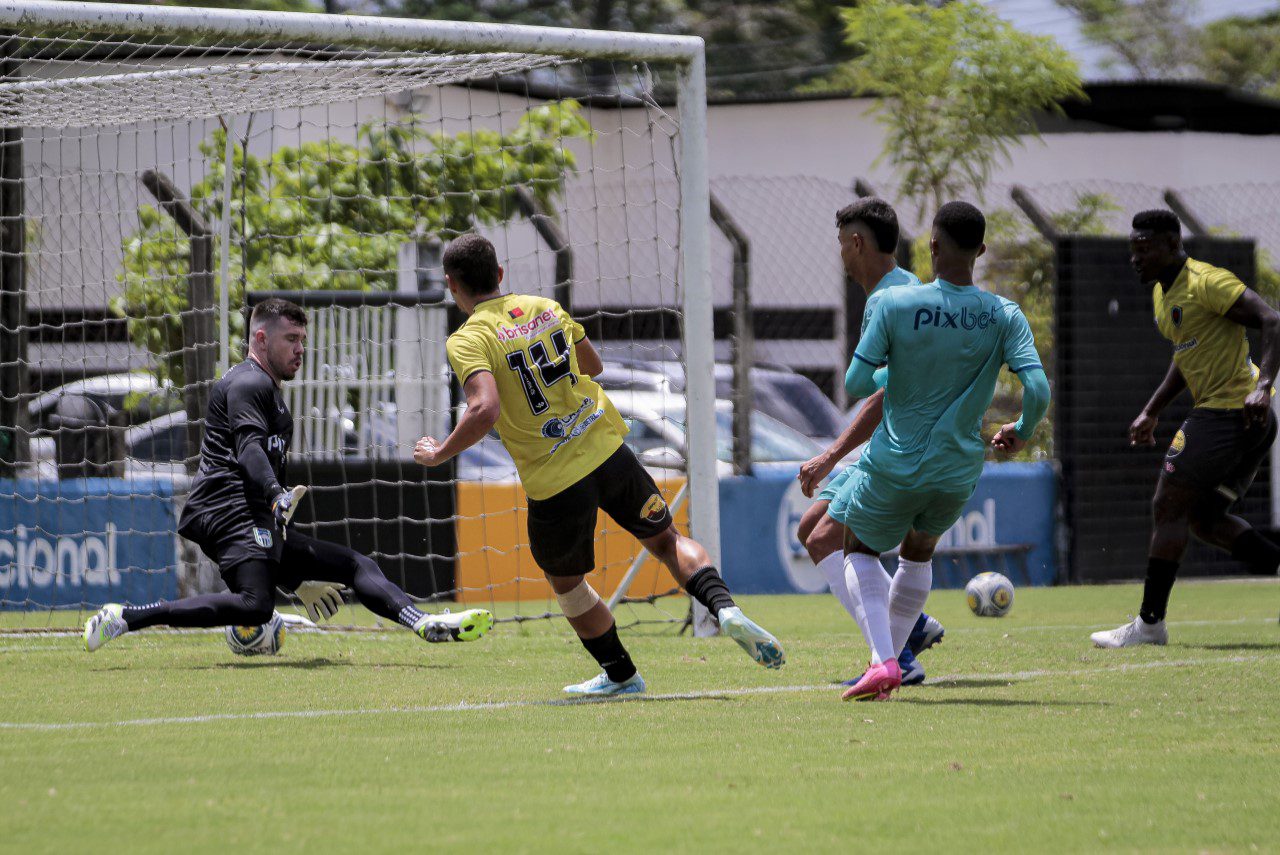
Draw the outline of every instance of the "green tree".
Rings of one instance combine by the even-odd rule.
[[[987,243],[988,251],[981,263],[984,287],[1019,304],[1033,331],[1038,352],[1052,384],[1055,380],[1054,365],[1055,272],[1053,247],[1028,225],[1026,219],[1013,211],[1002,209],[992,212],[988,218]],[[1120,209],[1114,200],[1104,194],[1081,193],[1076,197],[1074,206],[1055,213],[1051,218],[1057,230],[1065,234],[1102,235],[1108,233],[1106,217]],[[998,380],[995,398],[984,419],[988,436],[1001,425],[1016,420],[1021,410],[1021,385],[1010,372],[1004,371]],[[1018,459],[1046,459],[1053,457],[1053,422],[1057,409],[1052,402],[1041,427]]]
[[[1108,69],[1127,71],[1142,80],[1185,76],[1194,68],[1196,29],[1190,22],[1199,5],[1197,0],[1054,0],[1058,6],[1074,13],[1079,21],[1082,36],[1108,51],[1104,64]]]
[[[183,6],[194,6],[206,8],[227,8],[245,11],[324,12],[322,0],[192,0],[188,2],[181,0],[152,0],[152,5]]]
[[[1196,60],[1199,72],[1205,79],[1280,98],[1280,11],[1253,18],[1232,17],[1213,22],[1204,27],[1200,37]]]
[[[827,82],[877,97],[876,115],[887,132],[882,157],[891,163],[900,177],[899,195],[914,201],[922,214],[969,188],[981,193],[995,165],[1008,158],[1010,150],[1036,131],[1034,116],[1039,110],[1059,111],[1058,102],[1068,98],[1084,98],[1075,61],[1051,39],[1020,32],[973,0],[959,0],[938,8],[903,4],[889,0],[864,0],[858,7],[843,10],[848,42],[862,52]]]
[[[234,146],[229,291],[230,305],[243,305],[244,290],[307,289],[387,290],[395,285],[398,246],[420,234],[448,238],[479,224],[495,224],[516,217],[515,187],[526,186],[550,211],[576,161],[562,141],[569,137],[588,138],[592,133],[576,102],[564,101],[531,109],[508,134],[482,128],[452,136],[426,133],[414,125],[366,124],[359,129],[357,145],[330,138],[276,150],[265,160]],[[181,313],[187,310],[188,243],[167,215],[146,204],[138,210],[140,229],[124,240],[123,293],[111,303],[114,312],[129,319],[130,339],[157,356],[157,378],[183,385]],[[211,169],[191,191],[192,204],[212,223],[222,220],[224,131],[201,145]],[[229,319],[233,350],[240,346],[243,333],[240,312]]]
[[[374,7],[388,14],[427,19],[445,19],[659,33],[697,35],[707,42],[708,93],[712,97],[788,92],[831,71],[835,64],[853,55],[841,38],[837,4],[819,0],[593,0],[375,0]],[[597,85],[608,85],[609,81],[598,79],[610,74],[607,64],[594,64],[590,69]],[[668,86],[670,81],[658,80],[659,89]]]

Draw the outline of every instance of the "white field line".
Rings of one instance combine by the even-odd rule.
[[[1021,626],[1001,623],[993,619],[991,623],[978,626],[948,627],[945,632],[952,634],[985,632],[1002,629],[1009,634],[1020,632],[1066,630],[1079,631],[1109,628],[1119,625],[1114,621],[1086,624],[1065,624]],[[0,651],[25,651],[39,649],[69,649],[64,645],[44,645],[38,643],[52,639],[82,638],[82,630],[33,632],[29,635],[15,634],[0,635]],[[362,627],[355,629],[336,627],[303,627],[289,626],[288,634],[328,634],[379,639],[383,636],[400,632],[401,627]],[[1271,618],[1242,618],[1231,619],[1167,621],[1167,627],[1222,626],[1252,624],[1272,624],[1278,622]],[[222,634],[223,627],[208,629],[174,629],[160,628],[143,630],[138,637],[145,638],[166,635],[199,635]]]
[[[837,686],[833,684],[759,687],[593,699],[588,698],[473,702],[425,706],[315,710],[270,711],[129,719],[113,721],[43,722],[0,722],[0,730],[27,731],[54,731],[210,723],[233,721],[284,719],[306,719],[376,715],[413,715],[433,713],[497,711],[520,708],[580,706],[607,703],[642,703],[648,701],[707,700],[758,695],[818,692],[836,692]],[[1233,656],[1116,664],[1103,667],[1062,670],[1042,669],[1013,672],[942,675],[931,680],[933,684],[969,680],[1003,680],[1014,682],[1050,677],[1068,677],[1102,675],[1131,671],[1269,661],[1280,661],[1280,655],[1237,655]]]

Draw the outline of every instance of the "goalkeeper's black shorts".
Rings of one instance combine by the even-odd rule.
[[[558,576],[573,576],[589,573],[596,567],[594,550],[598,511],[602,510],[637,539],[646,539],[662,533],[672,524],[671,514],[654,480],[625,443],[591,473],[559,493],[545,500],[528,499],[528,533],[533,559],[546,574]]]
[[[197,544],[208,558],[218,565],[220,573],[224,575],[245,561],[258,560],[279,564],[282,554],[282,537],[273,522],[254,521],[247,512],[230,518],[209,513],[192,515],[181,520],[178,534]]]

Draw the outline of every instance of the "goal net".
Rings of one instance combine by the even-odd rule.
[[[717,552],[716,452],[701,43],[684,38],[385,19],[50,2],[0,3],[0,220],[0,629],[67,626],[108,600],[140,603],[221,588],[215,569],[173,530],[195,470],[210,385],[243,357],[247,308],[270,295],[286,296],[305,306],[311,319],[304,367],[285,392],[296,422],[289,478],[312,488],[297,521],[304,530],[372,555],[392,579],[420,600],[489,606],[504,620],[554,616],[555,603],[528,551],[523,496],[510,458],[493,435],[449,465],[427,472],[411,460],[414,440],[450,430],[462,400],[445,358],[444,339],[462,320],[444,288],[440,249],[454,236],[474,229],[495,241],[510,290],[555,297],[581,320],[610,365],[604,384],[633,428],[631,439],[696,537]],[[669,575],[603,515],[596,545],[602,593],[617,594],[620,625],[684,619],[687,604]]]

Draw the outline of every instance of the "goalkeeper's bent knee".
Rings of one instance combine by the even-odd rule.
[[[566,618],[575,618],[587,613],[602,601],[598,594],[584,578],[578,586],[565,593],[556,593],[556,599]]]

